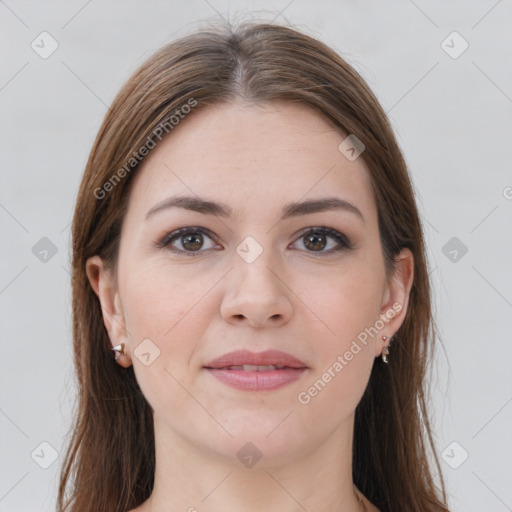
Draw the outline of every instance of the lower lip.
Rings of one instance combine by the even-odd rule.
[[[233,370],[221,369],[216,369],[206,368],[211,374],[225,384],[233,388],[246,391],[257,391],[274,390],[284,386],[294,381],[298,380],[306,368],[290,368],[260,372],[254,371]]]

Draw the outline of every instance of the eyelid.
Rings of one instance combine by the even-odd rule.
[[[333,238],[337,242],[337,246],[326,251],[304,251],[307,253],[315,255],[324,256],[344,251],[352,250],[355,246],[350,239],[343,233],[334,228],[323,226],[311,226],[301,230],[293,235],[294,239],[293,244],[305,236],[310,233],[319,233],[327,237]],[[197,256],[213,249],[193,251],[187,251],[170,247],[170,243],[173,239],[177,239],[181,236],[192,233],[200,233],[207,236],[218,244],[215,235],[207,228],[196,226],[187,226],[175,230],[166,234],[160,241],[156,242],[156,247],[162,249],[166,249],[174,253],[189,256]]]
[[[197,233],[206,234],[210,238],[217,243],[215,235],[209,229],[197,226],[187,226],[172,231],[164,235],[164,237],[159,241],[156,244],[158,248],[168,248],[171,241],[175,238],[177,239],[181,236],[191,233]],[[176,250],[175,252],[193,254],[194,251],[186,251]],[[195,251],[196,253],[204,252],[206,251]]]
[[[300,231],[294,236],[296,240],[301,238],[310,232],[315,233],[320,233],[335,239],[341,247],[345,250],[350,250],[354,248],[354,245],[349,237],[348,237],[343,233],[334,228],[332,228],[325,226],[311,226]],[[330,254],[337,251],[336,249],[328,251],[319,251],[318,254]],[[313,254],[315,254],[315,251],[307,251]]]

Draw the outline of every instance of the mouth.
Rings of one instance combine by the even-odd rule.
[[[239,350],[225,354],[218,358],[206,364],[204,368],[213,369],[228,369],[246,371],[269,371],[286,368],[299,369],[307,368],[307,365],[290,354],[276,350],[269,350],[262,352],[251,352],[247,350]]]
[[[266,391],[278,389],[298,379],[308,368],[306,364],[289,354],[279,351],[272,350],[256,353],[243,350],[232,352],[220,357],[204,366],[206,370],[224,384],[236,389],[247,391]]]
[[[243,365],[237,365],[218,368],[215,369],[230,370],[234,370],[250,372],[265,372],[277,370],[281,370],[285,368],[291,368],[283,365],[257,365],[245,364]],[[208,369],[214,369],[213,367]]]

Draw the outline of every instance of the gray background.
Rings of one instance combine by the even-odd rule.
[[[444,347],[438,350],[432,389],[435,436],[454,512],[512,511],[512,374],[511,369],[512,287],[511,258],[512,176],[509,166],[512,136],[511,1],[323,1],[287,0],[228,2],[224,0],[164,1],[24,1],[0,0],[1,43],[0,96],[1,161],[0,220],[2,231],[0,289],[1,335],[0,380],[0,511],[53,511],[65,437],[71,421],[74,393],[70,326],[69,231],[76,191],[96,132],[116,92],[140,63],[160,46],[193,30],[200,20],[222,17],[250,19],[252,11],[261,19],[293,23],[334,47],[364,76],[389,114],[412,173],[424,222],[435,295],[435,312]],[[34,41],[41,53],[43,30],[58,42],[58,49],[44,60],[30,45]],[[44,40],[45,51],[51,48],[49,39]],[[468,49],[458,56],[466,40]]]

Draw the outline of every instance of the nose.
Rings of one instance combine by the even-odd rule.
[[[229,323],[240,326],[249,326],[254,328],[277,327],[288,323],[293,313],[293,308],[291,300],[292,291],[278,271],[270,266],[263,253],[255,262],[248,263],[235,254],[235,268],[229,274],[225,284],[225,292],[222,300],[220,312],[222,317]]]

